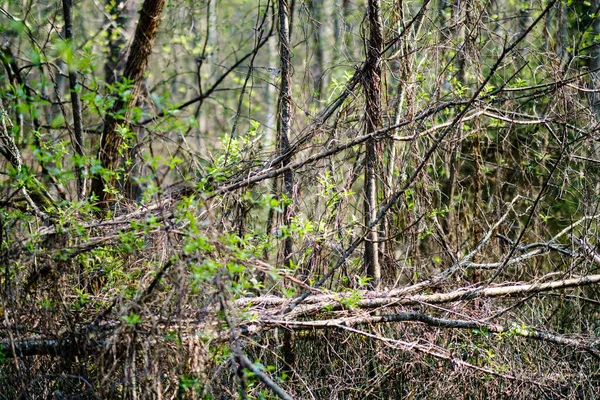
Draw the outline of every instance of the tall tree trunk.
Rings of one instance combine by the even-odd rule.
[[[380,90],[381,82],[381,53],[383,46],[382,27],[380,13],[380,0],[368,0],[368,9],[369,36],[367,54],[367,67],[364,85],[366,101],[366,130],[368,134],[380,128],[382,119]],[[365,218],[364,222],[367,230],[365,245],[364,259],[367,275],[371,279],[370,283],[372,288],[378,288],[381,280],[381,270],[378,251],[378,227],[373,224],[377,214],[377,180],[376,174],[377,156],[377,142],[372,139],[366,142],[365,167],[365,200],[364,204]]]
[[[279,100],[279,113],[278,117],[279,145],[281,152],[284,153],[288,151],[290,145],[289,138],[291,126],[292,110],[291,75],[290,42],[290,8],[288,0],[279,0],[279,49],[280,59],[281,81]],[[289,200],[293,201],[293,175],[292,171],[288,171],[284,175],[283,179],[284,183],[283,191]],[[284,265],[289,266],[291,261],[292,250],[293,242],[291,237],[286,237],[284,241],[283,253],[284,259]],[[291,221],[292,213],[292,204],[285,206],[283,220],[283,224],[289,226]],[[282,166],[288,165],[290,161],[289,156],[283,161]]]
[[[592,88],[598,90],[600,87],[600,44],[595,44],[591,49],[590,60],[590,64],[589,68],[591,72]],[[593,110],[597,121],[600,121],[600,94],[595,92],[590,95],[591,97]],[[595,15],[592,24],[593,33],[595,38],[600,35],[600,16]],[[595,14],[600,12],[600,0],[594,0],[590,7],[590,11]]]
[[[597,123],[600,122],[600,93],[596,92],[600,87],[600,45],[596,44],[591,49],[589,66],[590,72],[591,88],[597,90],[590,93],[589,97],[594,116]],[[592,26],[594,38],[600,37],[600,31],[600,0],[594,0],[589,8],[590,12],[593,16]],[[589,200],[585,202],[589,208],[588,214],[592,215],[596,213],[597,201],[595,199],[600,190],[600,182],[597,182],[589,195]],[[597,141],[591,139],[588,151],[588,157],[591,159],[599,159],[599,151]],[[598,166],[592,163],[588,163],[585,174],[587,176],[598,176]]]
[[[125,140],[117,129],[120,124],[126,123],[130,108],[136,104],[139,94],[142,79],[147,67],[160,22],[160,17],[165,4],[165,0],[145,0],[142,6],[141,13],[127,61],[123,78],[132,82],[133,87],[130,95],[125,101],[119,96],[105,118],[104,128],[99,149],[99,157],[102,167],[106,170],[114,171],[120,166],[121,160],[119,150]],[[105,206],[109,200],[113,200],[113,192],[104,190],[116,187],[117,179],[116,174],[112,173],[108,175],[95,177],[92,186],[92,191]],[[125,109],[123,117],[116,116]]]
[[[281,79],[279,98],[278,128],[279,146],[281,152],[285,153],[289,150],[290,144],[289,139],[291,127],[292,109],[291,74],[290,22],[293,9],[290,5],[289,0],[279,0],[278,4],[279,22],[279,48]],[[293,213],[293,171],[287,171],[283,177],[283,192],[291,203],[284,205],[283,216],[283,225],[290,226]],[[294,337],[291,331],[285,329],[283,341],[285,368],[288,374],[293,373],[295,361],[295,353],[293,349]],[[293,247],[293,238],[289,235],[284,238],[283,249],[283,263],[286,268],[291,266]],[[282,166],[288,165],[291,157],[287,157],[282,161]]]
[[[106,0],[106,6],[111,17],[112,21],[107,31],[108,37],[107,56],[104,68],[105,80],[106,84],[112,84],[117,81],[118,77],[122,75],[125,66],[127,54],[124,48],[128,38],[135,27],[136,2],[131,0]],[[141,156],[143,149],[140,144],[144,140],[140,137],[143,132],[143,128],[135,127],[136,132],[135,137],[136,143],[132,144],[128,152],[128,156],[131,161],[124,172],[124,186],[125,197],[129,199],[138,199],[141,195],[141,190],[140,186],[132,177],[141,175]]]
[[[82,162],[84,155],[84,145],[81,104],[77,84],[77,72],[72,64],[68,64],[68,72],[70,87],[73,121],[73,148]],[[72,14],[72,0],[63,0],[63,12],[65,24],[65,39],[74,49],[74,40]],[[86,170],[84,166],[76,163],[75,169],[77,180],[77,197],[80,201],[84,199],[87,191],[86,184]]]

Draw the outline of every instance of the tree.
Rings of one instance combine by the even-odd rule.
[[[380,4],[378,0],[369,0],[368,7],[369,39],[368,43],[364,85],[366,102],[365,110],[366,134],[373,134],[381,125],[381,101],[380,97],[381,89],[381,55],[383,47],[382,26],[380,12]],[[366,143],[364,181],[365,179],[365,224],[367,231],[365,242],[365,264],[368,278],[372,279],[371,284],[372,288],[378,288],[381,280],[381,267],[379,262],[378,241],[378,227],[376,223],[378,198],[376,169],[377,161],[377,145],[375,139],[369,139]]]
[[[147,67],[159,26],[161,14],[165,4],[165,0],[145,0],[141,8],[140,19],[136,28],[135,35],[132,43],[121,83],[131,88],[127,91],[112,95],[116,97],[111,108],[105,117],[104,127],[100,143],[98,158],[104,171],[103,175],[95,176],[92,187],[92,193],[97,196],[101,203],[108,205],[107,202],[113,200],[122,161],[123,145],[129,129],[127,124],[123,125],[120,121],[127,121],[131,113],[131,109],[137,102],[143,77]]]

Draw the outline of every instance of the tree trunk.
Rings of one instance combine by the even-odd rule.
[[[281,70],[281,82],[279,98],[279,121],[278,125],[280,145],[280,149],[282,153],[286,153],[290,147],[289,138],[291,126],[292,109],[291,76],[290,45],[290,27],[289,23],[290,19],[290,8],[288,0],[279,0],[279,47]],[[293,175],[292,171],[287,171],[283,176],[284,186],[283,190],[289,201],[293,201]],[[284,240],[283,254],[284,258],[284,265],[289,266],[291,261],[292,248],[293,244],[291,236],[287,236]],[[292,213],[292,203],[285,206],[284,211],[283,224],[289,226],[291,221]],[[282,163],[284,167],[290,162],[290,158],[286,157]]]
[[[118,169],[121,163],[120,149],[123,144],[124,139],[117,129],[120,124],[126,123],[129,113],[129,109],[135,105],[138,97],[142,80],[147,67],[157,33],[161,14],[165,4],[165,0],[145,0],[142,6],[141,14],[130,50],[125,69],[123,79],[131,82],[133,86],[130,96],[125,100],[119,96],[105,118],[104,128],[99,151],[99,159],[104,170],[114,171]],[[91,190],[106,207],[108,201],[114,200],[112,192],[105,189],[115,189],[117,181],[116,174],[112,173],[107,176],[95,176]],[[126,110],[123,116],[117,117],[122,110]]]
[[[278,128],[279,146],[280,150],[284,155],[289,149],[290,145],[289,138],[291,126],[292,111],[291,72],[290,25],[290,16],[293,10],[288,0],[279,0],[278,6],[279,20],[279,48],[281,79],[279,98]],[[283,225],[290,227],[293,214],[293,173],[291,170],[284,173],[283,180],[283,190],[289,202],[284,205],[283,214]],[[293,374],[295,361],[295,353],[293,347],[294,339],[292,331],[285,330],[283,341],[285,369],[288,374]],[[291,266],[293,247],[293,239],[288,231],[288,236],[284,238],[283,249],[283,263],[286,269]],[[282,163],[282,167],[290,163],[290,157],[286,157]]]
[[[72,64],[68,64],[68,72],[72,107],[73,123],[73,147],[81,162],[84,156],[84,145],[81,104],[79,94],[77,87],[77,72]],[[63,12],[65,23],[65,40],[74,48],[74,40],[72,14],[72,0],[63,0]],[[86,169],[76,162],[75,171],[77,179],[77,196],[78,200],[84,200],[86,193]]]
[[[375,132],[381,125],[381,99],[380,95],[381,75],[381,53],[383,46],[382,27],[380,15],[380,0],[368,0],[368,9],[369,36],[367,54],[367,67],[364,85],[366,101],[366,129],[367,133]],[[378,288],[381,280],[381,270],[378,251],[378,227],[373,225],[377,214],[377,184],[376,180],[377,150],[377,142],[372,139],[366,142],[365,169],[365,203],[364,203],[366,234],[364,260],[366,268],[367,277],[371,278],[370,284],[372,288]]]
[[[598,90],[600,87],[600,44],[595,44],[591,49],[590,60],[590,64],[589,68],[591,72],[590,77],[592,81],[592,88]],[[593,111],[597,121],[600,121],[600,94],[595,92],[590,95],[592,102]],[[598,37],[600,34],[600,16],[595,15],[592,25],[593,33],[594,37]],[[593,13],[600,13],[600,0],[594,0],[589,10]]]

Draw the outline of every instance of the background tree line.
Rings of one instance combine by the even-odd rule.
[[[599,253],[597,242],[599,194],[597,134],[599,120],[600,2],[483,0],[339,1],[292,0],[230,1],[133,0],[32,2],[7,0],[0,5],[0,234],[1,250],[0,398],[436,398],[596,398],[600,394]]]

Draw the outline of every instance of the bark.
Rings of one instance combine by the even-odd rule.
[[[81,104],[78,90],[77,89],[77,72],[72,64],[68,64],[68,73],[70,88],[72,108],[74,138],[73,145],[75,152],[81,159],[85,156]],[[72,14],[72,0],[63,0],[63,12],[65,24],[65,39],[74,47],[74,40]],[[84,200],[87,191],[86,182],[86,167],[76,164],[75,169],[77,180],[77,195],[79,200]]]
[[[406,287],[384,291],[355,291],[345,294],[338,293],[306,296],[302,305],[297,306],[292,313],[285,315],[285,319],[290,320],[302,316],[307,316],[320,313],[324,309],[332,311],[344,309],[344,305],[339,301],[352,296],[358,296],[362,299],[352,305],[356,308],[365,309],[383,307],[394,307],[427,304],[445,304],[475,299],[510,297],[526,297],[533,294],[600,284],[600,275],[596,274],[544,283],[529,283],[476,289],[462,288],[454,291],[430,294],[409,295],[413,292],[413,287]],[[237,307],[247,307],[256,306],[261,308],[261,313],[272,313],[275,309],[279,310],[287,306],[292,300],[287,298],[272,296],[263,296],[261,297],[237,299],[233,304]],[[600,263],[600,256],[599,258],[593,262]]]
[[[118,169],[121,163],[121,158],[119,151],[125,140],[117,129],[120,124],[126,123],[129,113],[129,109],[135,105],[138,98],[143,77],[147,67],[157,33],[161,14],[165,4],[165,0],[145,0],[142,6],[140,18],[136,30],[134,39],[131,46],[124,73],[123,79],[132,82],[132,94],[125,99],[118,97],[113,106],[106,116],[99,152],[99,158],[103,169],[113,171]],[[108,201],[114,200],[113,195],[104,190],[116,187],[117,179],[114,173],[108,178],[96,175],[91,190],[106,207]],[[117,116],[124,111],[124,116]]]
[[[598,90],[600,86],[600,44],[596,44],[591,48],[590,61],[590,67],[592,84],[592,88]],[[589,96],[591,97],[593,110],[597,121],[600,121],[600,93],[593,93]],[[593,33],[594,37],[598,37],[600,34],[600,16],[595,15],[592,25]],[[592,12],[596,14],[600,12],[600,0],[595,0],[590,7]]]
[[[292,112],[291,71],[290,26],[290,17],[292,9],[288,0],[279,0],[278,4],[279,22],[279,48],[281,79],[279,98],[278,128],[280,141],[279,146],[282,153],[287,153],[290,147],[289,135],[290,136]],[[283,175],[283,190],[290,204],[285,204],[283,212],[283,225],[290,227],[293,214],[293,170],[288,170]],[[285,330],[283,340],[285,368],[288,374],[293,374],[295,361],[295,355],[293,347],[294,341],[293,333]],[[287,269],[291,266],[293,247],[293,240],[290,233],[284,238],[283,249],[283,263]],[[282,160],[282,167],[286,167],[290,162],[290,155]]]
[[[364,85],[366,101],[366,130],[367,134],[374,132],[381,126],[381,99],[380,95],[381,75],[381,54],[383,46],[382,27],[380,13],[380,0],[369,0],[368,7],[369,35],[367,54],[367,66]],[[370,284],[372,288],[378,288],[381,280],[381,270],[378,251],[378,230],[374,223],[377,216],[377,179],[376,175],[377,155],[377,143],[373,138],[366,142],[365,167],[365,201],[364,205],[365,217],[364,222],[367,230],[364,259],[367,277],[371,278]]]
[[[279,48],[281,71],[281,82],[279,98],[279,121],[278,125],[280,145],[280,149],[282,153],[287,153],[290,147],[290,143],[289,139],[291,127],[292,110],[291,73],[290,30],[290,16],[291,12],[288,0],[279,0]],[[284,185],[283,190],[289,201],[293,201],[293,172],[289,170],[284,173],[283,179]],[[283,254],[285,266],[290,266],[293,247],[293,239],[289,236],[284,239]],[[283,225],[290,226],[292,215],[293,204],[285,205],[283,221]],[[282,167],[287,166],[290,162],[290,157],[286,157],[282,162]]]

